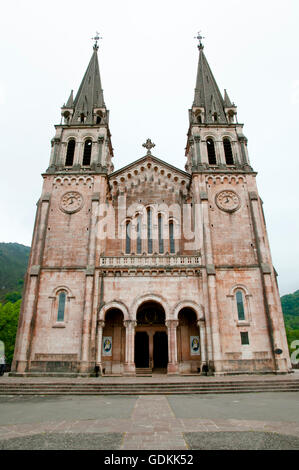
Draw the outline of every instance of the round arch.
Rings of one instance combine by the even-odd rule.
[[[133,320],[136,320],[138,308],[144,303],[147,302],[155,302],[159,304],[163,307],[165,314],[165,320],[169,320],[169,309],[166,301],[162,296],[155,294],[147,294],[135,299],[131,307],[132,317]]]
[[[234,296],[234,295],[238,289],[239,290],[243,291],[246,296],[250,296],[251,295],[247,288],[242,284],[237,284],[232,287],[229,293],[229,296]]]
[[[197,320],[201,320],[201,321],[205,320],[204,311],[203,307],[200,305],[194,302],[195,301],[185,300],[187,301],[182,301],[177,304],[174,309],[173,314],[173,319],[178,320],[178,316],[180,311],[185,308],[189,308],[191,309],[195,312]]]
[[[111,301],[103,306],[100,310],[98,316],[98,320],[100,320],[105,321],[105,317],[107,312],[112,309],[116,309],[120,310],[123,314],[124,318],[124,320],[129,320],[130,318],[129,313],[127,308],[122,302],[116,301]]]

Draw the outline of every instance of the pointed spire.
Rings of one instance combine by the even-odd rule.
[[[229,108],[233,106],[233,104],[232,104],[230,99],[227,93],[226,88],[224,91],[224,103],[225,107]]]
[[[69,97],[65,106],[67,108],[72,108],[73,106],[73,91],[72,89]]]
[[[195,92],[193,106],[205,108],[205,123],[211,123],[216,122],[223,123],[227,123],[227,121],[224,109],[224,101],[208,63],[203,50],[204,47],[201,42],[202,37],[199,38],[200,42],[198,46],[199,52],[199,56]]]
[[[93,108],[105,108],[103,93],[101,82],[97,52],[98,48],[97,39],[93,49],[93,53],[88,66],[73,103],[74,108],[75,108],[72,121],[74,124],[80,122],[81,115],[84,115],[84,124],[93,124]]]

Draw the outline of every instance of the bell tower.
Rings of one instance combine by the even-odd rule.
[[[283,318],[275,272],[272,262],[262,204],[256,185],[256,173],[250,165],[247,147],[247,140],[243,133],[243,124],[238,123],[236,105],[232,103],[226,90],[222,97],[205,55],[201,36],[198,32],[198,47],[199,53],[194,100],[189,113],[189,126],[186,150],[187,162],[185,168],[192,176],[191,185],[194,205],[199,208],[200,231],[203,238],[202,252],[205,305],[208,336],[208,355],[211,360],[211,367],[219,374],[230,371],[246,369],[257,370],[274,370],[278,373],[287,371],[291,368]]]
[[[53,366],[56,371],[79,372],[84,373],[92,367],[90,363],[91,351],[94,357],[95,343],[96,308],[95,301],[95,268],[98,253],[102,252],[101,241],[97,236],[97,220],[99,207],[106,199],[108,184],[108,176],[113,170],[112,158],[113,152],[109,127],[109,112],[104,101],[98,58],[98,42],[100,38],[98,34],[94,38],[93,53],[75,98],[72,90],[67,101],[61,108],[61,123],[55,126],[56,133],[51,142],[51,153],[49,167],[43,175],[43,185],[42,194],[37,204],[37,211],[28,270],[26,276],[23,300],[12,368],[18,372],[39,371],[49,372]]]

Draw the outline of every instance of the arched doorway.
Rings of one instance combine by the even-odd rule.
[[[125,361],[125,333],[123,312],[116,308],[112,308],[106,312],[105,319],[105,325],[103,329],[102,348],[102,368],[105,369],[104,374],[118,374],[123,372],[123,364]]]
[[[165,325],[165,313],[163,308],[159,303],[151,301],[147,301],[138,308],[136,319],[137,323],[135,337],[135,363],[136,369],[141,368],[147,368],[150,370],[154,370],[161,369],[166,370],[168,362],[168,344],[167,329]]]
[[[188,307],[181,309],[178,315],[178,326],[177,335],[179,368],[180,372],[200,372],[201,366],[201,350],[199,330],[196,314],[194,310]]]

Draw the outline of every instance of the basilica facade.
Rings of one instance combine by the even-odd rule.
[[[49,167],[43,175],[43,188],[38,204],[12,368],[14,373],[23,374],[37,373],[92,374],[98,369],[102,375],[127,375],[161,373],[175,374],[288,373],[291,367],[275,271],[272,264],[262,204],[256,184],[256,173],[250,164],[243,127],[237,120],[237,109],[226,92],[222,96],[207,61],[201,40],[198,45],[199,53],[194,99],[189,115],[185,170],[177,168],[153,155],[155,144],[148,138],[143,145],[143,156],[121,169],[114,170],[108,110],[104,100],[98,60],[98,45],[96,40],[90,61],[76,96],[72,92],[62,108],[62,119],[53,138]]]

